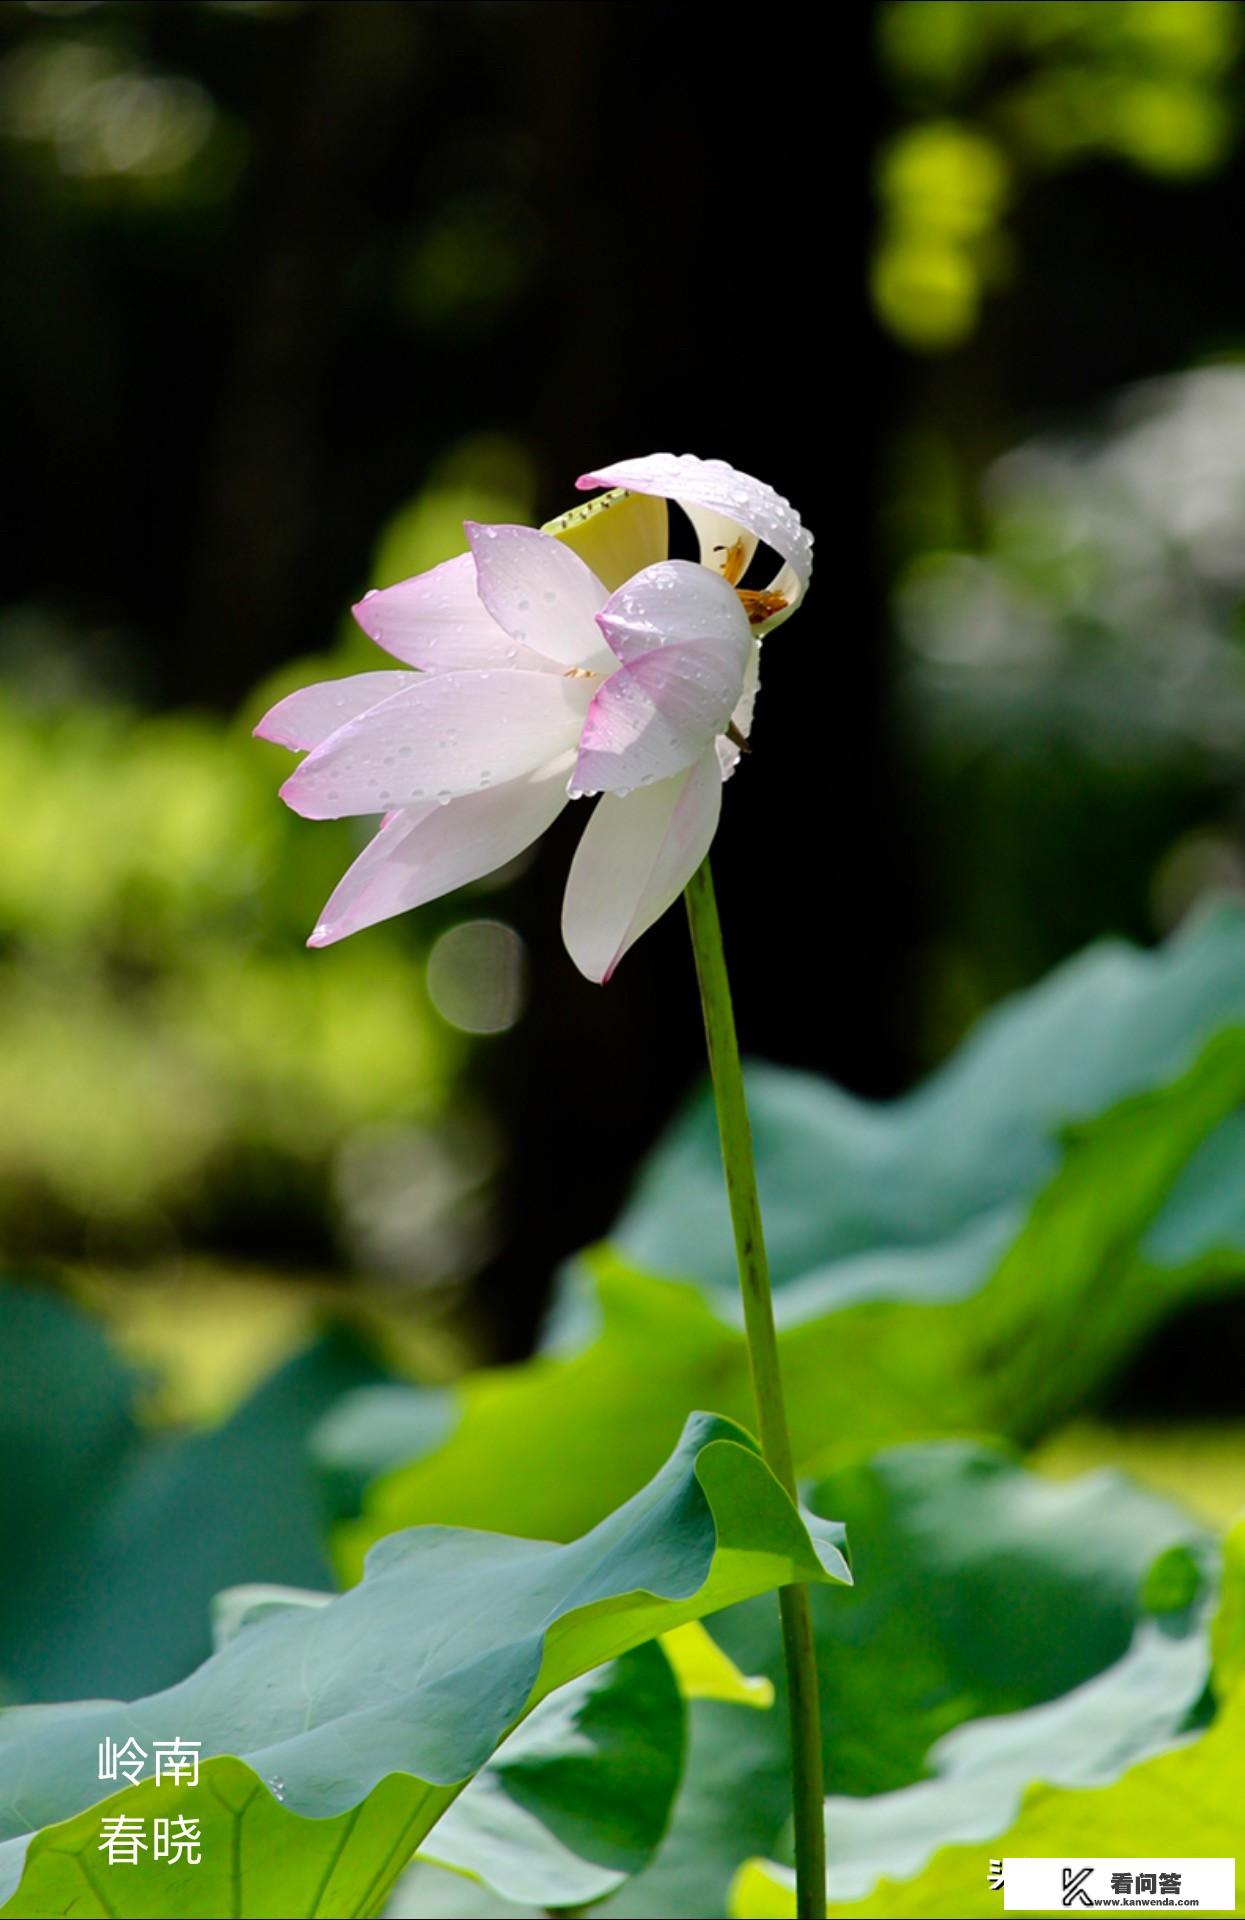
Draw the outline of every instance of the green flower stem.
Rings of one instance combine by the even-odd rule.
[[[782,1383],[751,1134],[719,917],[708,857],[687,885],[685,896],[703,1012],[724,1169],[733,1227],[759,1432],[764,1458],[793,1501],[798,1499]],[[804,1586],[789,1586],[779,1593],[789,1697],[798,1912],[802,1920],[822,1920],[826,1912],[824,1794],[818,1683],[808,1591]]]

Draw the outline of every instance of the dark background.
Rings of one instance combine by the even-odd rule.
[[[1094,130],[1065,139],[1077,73],[1107,87],[1178,68],[1211,116],[1240,93],[1236,27],[1191,53],[1154,55],[1136,7],[948,8],[928,4],[716,13],[664,5],[548,3],[104,4],[5,6],[0,299],[11,493],[0,600],[54,628],[69,701],[145,717],[193,710],[241,743],[266,676],[335,644],[344,610],[370,584],[379,529],[463,441],[522,450],[538,520],[564,509],[579,471],[665,446],[725,457],[786,493],[818,537],[809,603],[769,646],[753,756],[730,786],[715,858],[744,1046],[877,1097],[898,1093],[941,1057],[980,1008],[1104,931],[1154,937],[1153,873],[1166,848],[1202,822],[1236,835],[1236,775],[1219,760],[1094,762],[1042,736],[982,747],[926,728],[930,712],[896,637],[891,588],[923,551],[989,542],[979,485],[991,460],[1035,432],[1091,423],[1125,384],[1237,351],[1245,303],[1238,226],[1245,161],[1230,137],[1167,159]],[[607,990],[583,983],[560,948],[558,903],[578,818],[570,809],[525,873],[494,902],[529,947],[531,1002],[511,1032],[466,1049],[454,1070],[501,1140],[486,1249],[475,1262],[481,1349],[522,1350],[558,1260],[608,1228],[640,1156],[700,1070],[702,1054],[685,932],[675,912],[642,942]],[[869,252],[885,219],[874,186],[904,129],[950,121],[996,143],[1011,179],[992,233],[976,237],[984,297],[954,338],[916,340],[869,305]],[[361,1264],[324,1197],[323,1160],[249,1145],[153,1202],[105,1233],[140,1265],[169,1248],[346,1277]],[[212,125],[183,164],[124,163],[134,77],[192,83]],[[247,902],[246,940],[296,942],[324,895],[306,823],[283,840],[288,927],[265,930],[262,886]],[[89,1259],[95,1227],[52,1198],[17,1210],[25,1255]],[[98,78],[61,72],[62,101],[32,119],[37,77],[68,42],[104,63],[121,129],[88,136]],[[903,50],[913,14],[947,16],[968,52],[924,68]],[[109,977],[118,996],[143,992],[148,976],[127,948]],[[31,672],[26,642],[6,654],[19,701]],[[422,953],[419,927],[360,936]],[[16,909],[5,934],[10,957],[30,947]],[[1041,81],[1050,126],[1019,108]]]

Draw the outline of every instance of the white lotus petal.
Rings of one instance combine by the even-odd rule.
[[[479,599],[514,642],[526,645],[563,667],[607,671],[612,667],[594,618],[609,596],[591,569],[564,543],[531,527],[467,523],[465,527],[476,565]]]
[[[498,625],[479,598],[475,562],[468,552],[394,586],[368,594],[352,610],[357,623],[371,639],[397,657],[427,673],[479,668],[521,667],[550,672],[552,663],[542,655],[522,646]]]
[[[309,818],[331,818],[405,807],[430,799],[461,795],[527,775],[577,745],[593,682],[561,675],[509,669],[453,672],[427,676],[340,729],[307,757],[280,789],[282,796],[295,811]]]
[[[348,722],[416,682],[416,673],[399,670],[380,670],[313,684],[297,690],[275,704],[253,729],[254,735],[297,751],[311,750]]]
[[[744,676],[743,687],[739,701],[731,715],[731,724],[735,731],[746,742],[750,740],[756,701],[760,686],[760,670],[761,640],[754,636]],[[730,777],[738,766],[741,756],[741,748],[732,740],[723,736],[716,741],[723,781]]]
[[[568,878],[563,911],[563,937],[576,966],[592,981],[607,982],[626,951],[675,901],[709,850],[720,813],[722,781],[716,752],[711,746],[689,771],[622,799],[608,793],[599,800],[577,849]]]
[[[326,946],[375,923],[416,907],[494,872],[515,857],[543,833],[566,804],[567,755],[528,778],[462,796],[441,807],[435,803],[394,813],[347,871],[331,897],[307,945]]]
[[[578,487],[617,487],[674,500],[690,512],[693,507],[717,514],[763,541],[779,554],[785,564],[770,587],[789,601],[780,618],[786,618],[808,587],[812,565],[812,537],[789,502],[764,483],[731,467],[727,462],[664,453],[623,461],[579,477]]]

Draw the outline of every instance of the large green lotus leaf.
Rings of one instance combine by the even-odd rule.
[[[755,1701],[760,1682],[744,1680],[699,1622],[688,1622],[658,1643],[646,1643],[576,1679],[544,1699],[504,1742],[438,1821],[421,1852],[430,1863],[409,1870],[407,1883],[419,1876],[442,1888],[461,1886],[460,1875],[536,1907],[575,1907],[597,1902],[650,1861],[665,1830],[682,1768],[685,1732],[684,1695],[689,1685]],[[218,1645],[279,1607],[324,1607],[332,1595],[252,1585],[218,1595],[213,1618]],[[667,1642],[682,1671],[678,1680],[665,1650]],[[448,1883],[443,1869],[451,1866],[456,1877]]]
[[[393,1537],[376,1547],[360,1586],[320,1607],[281,1604],[260,1610],[187,1681],[140,1702],[11,1709],[0,1718],[0,1832],[17,1843],[8,1849],[10,1884],[20,1872],[23,1839],[39,1827],[11,1913],[52,1911],[82,1856],[84,1826],[65,1827],[100,1798],[96,1752],[102,1740],[196,1739],[212,1762],[190,1808],[233,1824],[218,1857],[253,1860],[245,1912],[371,1912],[415,1847],[523,1715],[556,1688],[665,1631],[779,1584],[847,1579],[834,1525],[796,1512],[744,1431],[717,1416],[695,1415],[671,1458],[648,1486],[584,1537],[567,1546],[433,1526]],[[96,1857],[93,1876],[113,1912],[219,1913],[220,1886],[188,1874],[185,1887],[158,1881],[157,1865],[103,1869]],[[336,1866],[311,1906],[303,1870],[312,1851],[281,1830],[279,1817],[322,1820],[356,1817],[341,1833],[344,1859],[359,1865],[355,1827],[366,1827],[373,1873],[366,1886],[338,1887]],[[155,1787],[138,1786],[116,1797],[116,1810]]]
[[[1212,1034],[1245,1021],[1245,911],[1223,903],[1152,953],[1116,941],[1097,944],[986,1015],[948,1063],[908,1096],[881,1106],[860,1101],[810,1076],[763,1067],[750,1070],[749,1093],[771,1262],[777,1287],[800,1283],[802,1312],[819,1311],[825,1298],[866,1285],[875,1297],[889,1290],[869,1274],[879,1259],[956,1242],[967,1225],[1018,1202],[1025,1205],[1056,1171],[1062,1130],[1093,1118],[1131,1096],[1178,1079]],[[698,1099],[652,1155],[613,1236],[638,1267],[698,1277],[731,1318],[737,1313],[734,1263],[711,1100]],[[1238,1198],[1231,1225],[1245,1226]]]
[[[993,1448],[950,1442],[891,1450],[829,1476],[812,1497],[846,1517],[857,1584],[830,1608],[813,1592],[827,1778],[837,1790],[830,1820],[836,1872],[851,1869],[864,1887],[877,1878],[876,1858],[886,1847],[928,1850],[943,1820],[948,1838],[974,1793],[1007,1812],[1032,1777],[1110,1778],[1138,1754],[1173,1735],[1200,1708],[1210,1661],[1204,1624],[1213,1587],[1211,1541],[1186,1514],[1113,1473],[1099,1472],[1072,1483],[1047,1482]],[[722,1914],[732,1876],[749,1850],[774,1853],[790,1820],[784,1709],[753,1716],[699,1701],[692,1708],[689,1759],[669,1835],[655,1863],[603,1909],[618,1917]],[[715,1618],[712,1631],[737,1663],[783,1684],[781,1641],[772,1608],[747,1604]],[[983,1725],[999,1730],[991,1754],[973,1750],[953,1792],[939,1783],[908,1788]],[[878,1808],[901,1807],[924,1824],[877,1827]]]
[[[5,1914],[349,1914],[369,1912],[393,1879],[395,1839],[404,1841],[414,1783],[388,1780],[355,1812],[311,1821],[283,1806],[250,1769],[228,1758],[204,1762],[197,1793],[144,1784],[41,1834],[30,1847],[25,1880]],[[455,1863],[453,1878],[431,1866],[421,1869],[434,1886],[473,1890],[483,1903],[497,1904],[497,1887],[540,1909],[583,1905],[600,1899],[650,1858],[664,1830],[682,1762],[683,1706],[667,1660],[649,1643],[575,1680],[543,1701],[443,1815],[426,1842],[430,1857]],[[182,1814],[199,1819],[203,1860],[193,1871],[165,1865],[108,1870],[100,1856],[101,1819],[117,1812],[149,1820]]]
[[[376,1366],[344,1335],[322,1340],[281,1367],[223,1425],[187,1434],[142,1428],[134,1413],[139,1378],[119,1361],[95,1323],[51,1291],[10,1284],[0,1288],[0,1499],[5,1559],[0,1591],[0,1680],[9,1696],[30,1700],[153,1690],[181,1677],[209,1653],[208,1610],[215,1591],[243,1578],[308,1584],[330,1580],[317,1488],[306,1462],[307,1433],[338,1399],[376,1378]]]
[[[1140,1760],[1107,1784],[1076,1787],[1051,1782],[1037,1768],[1019,1811],[1008,1805],[1000,1822],[997,1798],[987,1789],[982,1796],[983,1813],[969,1842],[942,1847],[915,1878],[882,1880],[865,1898],[838,1900],[833,1866],[829,1878],[832,1916],[991,1916],[998,1913],[998,1897],[986,1891],[982,1863],[987,1852],[994,1857],[1239,1857],[1245,1850],[1245,1528],[1237,1528],[1228,1540],[1221,1608],[1215,1627],[1213,1681],[1218,1710],[1207,1730]],[[741,1872],[733,1891],[731,1911],[743,1920],[773,1920],[796,1913],[793,1878],[785,1869],[754,1860]],[[915,1800],[931,1791],[923,1786],[887,1798]],[[984,1729],[981,1758],[988,1761],[993,1737]],[[1094,1738],[1088,1715],[1080,1733]],[[833,1831],[834,1803],[829,1809],[828,1833]],[[895,1817],[882,1808],[880,1818]]]
[[[1124,1099],[1094,1120],[1065,1130],[1058,1166],[1032,1198],[971,1221],[952,1242],[845,1259],[815,1314],[806,1313],[805,1282],[791,1282],[779,1297],[780,1346],[797,1463],[809,1471],[842,1443],[860,1448],[939,1433],[992,1431],[1024,1440],[1040,1435],[1094,1392],[1175,1300],[1207,1283],[1204,1268],[1187,1262],[1176,1278],[1141,1258],[1140,1245],[1196,1149],[1245,1098],[1245,1028],[1213,1036],[1189,1068],[1169,1084]],[[749,1418],[750,1384],[743,1335],[697,1286],[644,1276],[603,1252],[590,1263],[601,1324],[585,1344],[470,1377],[460,1386],[458,1422],[443,1442],[379,1477],[366,1492],[362,1514],[335,1537],[338,1565],[351,1578],[369,1542],[402,1525],[451,1519],[559,1538],[573,1536],[641,1484],[669,1447],[691,1405],[711,1403],[735,1417]],[[581,1432],[580,1472],[565,1473],[565,1433]],[[411,1423],[394,1423],[395,1451],[405,1443]],[[383,1457],[373,1422],[367,1459]]]

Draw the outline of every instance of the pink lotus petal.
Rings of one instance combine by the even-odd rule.
[[[732,667],[740,683],[752,642],[751,627],[737,594],[720,576],[693,562],[674,560],[650,566],[624,584],[609,599],[596,618],[614,656],[628,664],[669,643],[696,642],[712,646]]]
[[[563,937],[574,963],[591,981],[607,982],[624,954],[676,899],[709,850],[720,813],[722,783],[717,754],[710,746],[689,771],[622,799],[606,794],[598,803],[580,841],[569,874],[563,909]]]
[[[550,671],[550,661],[521,645],[500,628],[478,598],[474,559],[468,552],[401,583],[368,595],[352,609],[355,619],[366,634],[393,655],[428,673],[467,669],[518,667]]]
[[[254,735],[297,751],[311,750],[344,725],[397,692],[415,683],[416,674],[400,670],[382,670],[309,685],[296,691],[275,704],[253,729]]]
[[[599,688],[589,708],[571,788],[581,792],[626,792],[672,776],[692,764],[726,727],[742,692],[745,671],[753,646],[751,630],[737,595],[722,577],[690,562],[669,562],[644,570],[615,594],[597,619],[622,667]]]
[[[296,813],[319,819],[385,811],[472,792],[528,775],[577,745],[593,683],[563,675],[508,669],[451,672],[426,676],[341,728],[309,754],[281,788],[281,795]]]
[[[325,947],[370,925],[419,906],[497,870],[520,853],[546,830],[566,803],[564,758],[529,778],[457,798],[445,806],[423,805],[393,814],[352,865],[334,891],[307,945]]]
[[[465,527],[476,566],[479,598],[513,642],[522,643],[564,668],[609,671],[614,666],[603,646],[594,619],[607,600],[607,591],[591,569],[564,542],[530,527],[467,523]]]
[[[764,483],[731,467],[727,462],[664,453],[625,461],[580,476],[578,488],[617,487],[674,500],[687,509],[700,508],[719,516],[768,544],[786,563],[772,584],[772,590],[789,599],[789,613],[809,585],[812,563],[812,537],[788,502]]]
[[[571,786],[578,793],[614,792],[622,795],[667,778],[690,766],[728,725],[740,691],[740,673],[709,644],[689,641],[662,647],[621,668],[600,687],[589,708]]]

